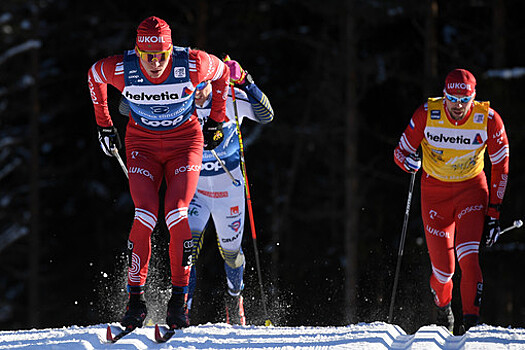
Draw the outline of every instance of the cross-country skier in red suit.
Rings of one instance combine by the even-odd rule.
[[[430,285],[438,311],[438,323],[452,330],[454,326],[454,319],[450,305],[452,297],[452,278],[454,273],[456,254],[462,274],[460,287],[463,313],[463,327],[457,327],[462,332],[479,323],[479,314],[483,281],[479,260],[479,246],[484,232],[487,246],[491,245],[497,240],[500,230],[499,220],[500,208],[506,188],[509,165],[509,145],[503,122],[499,114],[489,106],[489,102],[479,102],[474,100],[476,93],[476,79],[468,70],[456,69],[448,74],[445,81],[444,97],[431,98],[417,109],[394,152],[394,160],[399,167],[408,172],[418,172],[422,162],[415,155],[417,148],[421,145],[423,157],[423,172],[421,180],[421,208],[426,240],[432,267]],[[485,149],[491,162],[490,190],[483,170]]]
[[[192,237],[187,218],[187,209],[196,189],[201,168],[203,149],[214,149],[222,140],[222,124],[225,114],[229,69],[219,58],[202,51],[173,46],[170,27],[164,20],[150,16],[138,25],[135,50],[127,50],[124,54],[101,59],[92,66],[88,74],[88,83],[95,112],[99,138],[103,150],[109,157],[121,146],[119,136],[108,111],[107,96],[107,84],[119,89],[130,107],[129,121],[126,130],[125,145],[130,192],[135,205],[135,215],[129,236],[128,247],[130,254],[128,281],[129,301],[121,324],[127,328],[141,327],[147,314],[144,292],[151,252],[151,233],[156,225],[159,206],[159,190],[163,177],[167,184],[164,215],[170,234],[169,250],[171,270],[172,296],[168,303],[166,324],[173,328],[188,327],[186,300],[192,253]],[[214,92],[210,116],[202,130],[195,112],[194,91],[199,84],[210,81]]]

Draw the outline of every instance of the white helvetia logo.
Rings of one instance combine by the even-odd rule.
[[[130,102],[142,105],[152,105],[150,104],[158,105],[178,103],[182,103],[191,97],[191,95],[183,96],[184,89],[188,86],[192,86],[191,83],[180,83],[176,84],[170,84],[155,86],[157,85],[150,85],[146,86],[142,85],[132,85],[126,86],[122,92],[123,97],[130,101]]]

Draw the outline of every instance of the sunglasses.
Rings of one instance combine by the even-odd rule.
[[[171,54],[172,50],[172,48],[169,49],[165,51],[155,52],[150,52],[142,51],[137,47],[135,47],[136,52],[139,56],[139,57],[145,61],[150,62],[156,61],[161,62],[162,62],[168,59]]]
[[[445,90],[445,95],[448,100],[453,103],[461,102],[462,103],[467,103],[473,99],[474,95],[474,94],[469,95],[469,96],[462,97],[458,97],[448,94]]]

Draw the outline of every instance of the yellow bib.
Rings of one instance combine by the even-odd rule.
[[[451,182],[464,181],[473,178],[483,171],[484,163],[484,152],[486,148],[487,134],[487,124],[489,108],[489,102],[482,102],[474,101],[473,110],[465,123],[461,125],[456,125],[447,118],[442,98],[428,98],[428,104],[427,121],[422,142],[423,168],[429,175],[442,181]]]

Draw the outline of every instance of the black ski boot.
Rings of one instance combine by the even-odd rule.
[[[147,311],[146,302],[144,298],[143,294],[130,294],[129,301],[126,308],[126,312],[121,322],[121,325],[126,328],[130,327],[134,328],[138,328],[142,327],[145,319],[147,315]]]
[[[182,293],[173,293],[168,303],[167,314],[166,322],[169,328],[173,329],[177,329],[184,328],[189,326],[189,321],[186,300],[186,294]]]
[[[458,331],[458,335],[463,335],[471,328],[480,324],[479,321],[479,316],[477,315],[471,314],[467,314],[463,316],[463,325],[460,326]]]
[[[446,328],[452,333],[454,328],[454,316],[452,310],[450,302],[449,304],[443,307],[438,307],[437,310],[437,314],[436,325],[440,326],[444,326]]]
[[[236,295],[238,296],[233,296],[229,293],[226,293],[225,298],[226,319],[226,323],[231,324],[246,325],[246,320],[244,312],[243,302],[243,298],[241,294]]]

